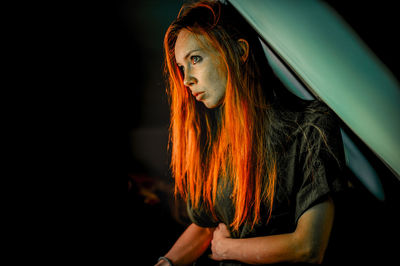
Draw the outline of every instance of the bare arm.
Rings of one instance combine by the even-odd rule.
[[[206,228],[200,227],[192,223],[184,232],[175,243],[165,256],[173,262],[174,266],[187,265],[192,263],[203,254],[208,247],[211,241],[213,234],[214,228]],[[169,264],[162,260],[155,265],[158,266],[167,265]]]
[[[334,214],[334,205],[332,200],[329,199],[314,206],[308,210],[299,218],[296,230],[292,233],[260,237],[241,239],[234,239],[230,238],[228,230],[224,224],[220,224],[218,228],[214,231],[214,237],[212,241],[212,258],[216,260],[235,260],[251,264],[263,264],[283,262],[298,262],[321,263],[327,246],[333,222]]]

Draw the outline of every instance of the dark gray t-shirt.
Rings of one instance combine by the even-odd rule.
[[[342,171],[345,164],[342,140],[336,116],[322,103],[318,101],[309,101],[302,110],[290,113],[293,122],[287,127],[285,134],[279,134],[284,139],[280,143],[277,165],[277,181],[273,208],[270,220],[267,223],[268,211],[267,204],[261,207],[262,221],[251,228],[250,224],[243,224],[238,231],[231,231],[231,237],[236,238],[245,238],[294,232],[299,217],[312,206],[324,200],[328,195],[333,197],[335,193],[345,189],[347,184]],[[234,208],[230,197],[233,189],[228,180],[226,187],[221,184],[225,181],[220,181],[215,208],[217,219],[201,205],[195,210],[188,201],[188,213],[192,222],[202,227],[216,227],[220,222],[229,226],[233,222]],[[228,262],[223,262],[219,265],[245,265]],[[320,131],[324,132],[322,136]]]

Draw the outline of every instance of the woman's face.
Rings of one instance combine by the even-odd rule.
[[[201,101],[208,108],[214,108],[219,106],[222,102],[225,95],[227,79],[227,71],[220,54],[206,40],[202,35],[197,35],[183,28],[178,35],[175,47],[175,58],[178,65],[182,71],[184,78],[184,85],[188,87],[197,101]]]

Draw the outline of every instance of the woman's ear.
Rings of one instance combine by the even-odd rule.
[[[249,52],[249,45],[247,41],[247,40],[241,38],[241,39],[238,40],[238,43],[241,49],[241,58],[242,62],[245,62],[247,60]]]

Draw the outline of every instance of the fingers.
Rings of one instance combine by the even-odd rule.
[[[226,253],[226,245],[225,240],[230,237],[230,233],[228,228],[225,224],[221,223],[220,222],[214,231],[213,235],[213,239],[211,241],[211,249],[212,253],[208,257],[211,259],[218,261],[225,259]]]
[[[219,231],[229,231],[227,227],[224,223],[219,223],[214,232],[218,230]]]
[[[212,253],[208,255],[209,258],[216,261],[221,261],[222,259],[219,255],[219,253],[217,249],[215,244],[213,245],[212,243],[211,250]]]
[[[219,224],[215,230],[213,235],[214,239],[216,237],[230,237],[230,232],[227,226],[223,223],[219,223]]]
[[[227,227],[224,223],[219,223],[218,228],[219,226],[220,230],[222,230],[229,231]]]

